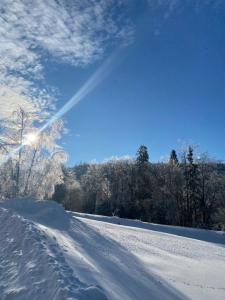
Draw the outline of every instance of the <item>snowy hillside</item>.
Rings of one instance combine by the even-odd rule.
[[[74,299],[93,300],[114,299],[121,300],[138,299],[142,300],[157,299],[225,299],[225,285],[224,281],[225,267],[225,233],[143,223],[138,221],[126,220],[113,217],[107,217],[87,215],[65,212],[62,207],[53,202],[20,199],[6,202],[0,205],[0,300],[70,300]]]

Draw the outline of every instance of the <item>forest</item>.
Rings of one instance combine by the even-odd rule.
[[[135,158],[131,159],[112,160],[102,163],[94,164],[80,163],[71,168],[63,167],[63,179],[61,183],[56,185],[52,199],[63,204],[66,209],[69,210],[93,214],[99,214],[109,216],[117,216],[123,218],[138,219],[144,221],[163,224],[205,228],[211,228],[221,230],[225,230],[225,164],[210,158],[206,153],[196,156],[194,152],[194,147],[189,146],[178,156],[175,150],[172,150],[168,161],[164,162],[156,163],[150,161],[147,146],[141,145],[138,150]]]
[[[144,145],[140,145],[135,158],[112,159],[99,163],[80,163],[71,168],[65,165],[67,155],[62,147],[57,144],[57,140],[60,138],[63,127],[63,123],[59,120],[44,130],[35,127],[37,120],[35,114],[26,112],[22,108],[18,108],[9,118],[0,121],[1,136],[0,141],[0,199],[31,197],[41,199],[49,199],[59,202],[68,210],[93,214],[99,214],[109,216],[117,216],[123,218],[137,219],[148,222],[184,226],[219,229],[225,229],[225,164],[212,158],[205,153],[198,155],[194,146],[188,146],[177,155],[176,151],[172,150],[168,159],[162,162],[152,162],[149,158],[148,148]]]

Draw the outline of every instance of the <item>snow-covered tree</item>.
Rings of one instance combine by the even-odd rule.
[[[38,123],[37,117],[32,113],[27,112],[19,106],[18,110],[12,113],[11,117],[0,121],[1,126],[0,139],[0,173],[1,177],[0,186],[0,195],[4,198],[20,196],[32,196],[40,198],[50,197],[54,191],[54,186],[62,180],[62,164],[66,159],[66,155],[63,149],[57,145],[56,140],[60,138],[60,133],[63,127],[62,121],[58,120],[53,123],[49,128],[44,131],[40,131],[37,127]]]

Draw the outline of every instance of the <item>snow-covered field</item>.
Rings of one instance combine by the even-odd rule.
[[[25,199],[20,199],[6,202],[0,205],[0,300],[70,300],[74,299],[91,300],[121,300],[138,299],[142,300],[159,299],[204,299],[220,300],[225,299],[225,234],[221,232],[183,228],[144,223],[137,221],[106,217],[65,212],[62,207],[53,202],[45,201],[36,201]]]

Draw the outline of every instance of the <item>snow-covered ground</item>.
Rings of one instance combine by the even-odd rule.
[[[144,223],[137,221],[121,219],[114,217],[107,217],[66,212],[57,203],[46,201],[36,201],[25,199],[19,199],[6,202],[0,205],[0,300],[65,300],[80,299],[99,300],[104,299],[121,300],[138,299],[142,300],[157,299],[212,299],[225,300],[225,233],[219,232],[193,229]]]

